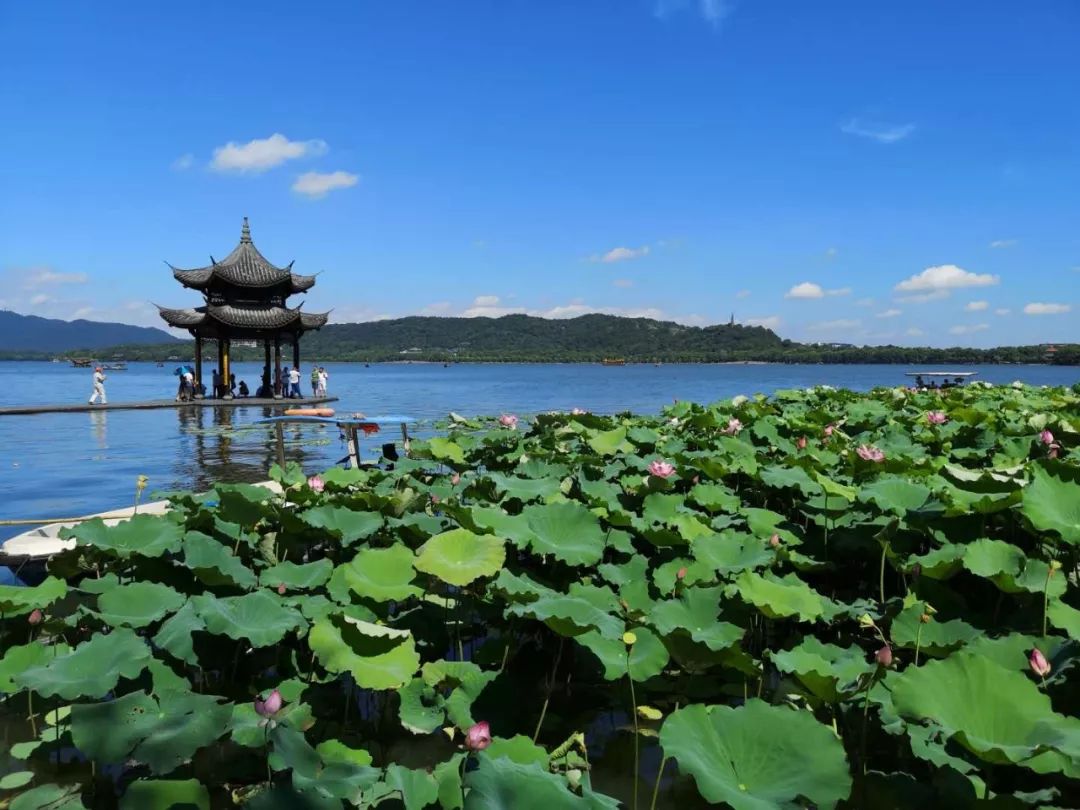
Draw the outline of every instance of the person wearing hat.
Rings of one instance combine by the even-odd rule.
[[[107,401],[104,384],[106,377],[101,366],[96,366],[93,375],[93,392],[88,401],[89,404],[96,404],[96,400],[100,399],[100,404],[105,405]]]

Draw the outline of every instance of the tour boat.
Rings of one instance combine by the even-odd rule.
[[[607,366],[621,366],[626,365],[626,360],[623,358],[603,358],[601,364]]]

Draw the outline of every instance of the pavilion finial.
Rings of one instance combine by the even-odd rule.
[[[251,238],[249,226],[248,222],[248,218],[245,216],[243,220],[241,236],[241,243],[251,243]]]

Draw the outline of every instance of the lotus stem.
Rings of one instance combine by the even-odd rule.
[[[550,678],[547,685],[545,698],[537,725],[532,738],[532,742],[536,743],[543,724],[549,704],[551,695],[554,688],[555,680],[558,667],[561,660],[565,639],[560,636],[560,643]]]
[[[920,620],[917,630],[915,651],[914,660],[914,665],[916,668],[919,664],[919,658],[921,642],[921,636],[923,624]]]
[[[1044,585],[1044,589],[1042,635],[1045,640],[1047,633],[1048,598],[1048,591],[1050,578],[1051,578],[1055,569],[1051,566],[1048,567],[1048,573]]]
[[[639,730],[636,699],[634,684],[630,667],[630,649],[628,646],[627,653],[627,672],[630,688],[632,707],[632,713],[634,729],[634,761],[633,784],[633,810],[637,810],[638,806],[639,778],[640,757],[639,752]]]
[[[884,584],[887,553],[890,547],[890,542],[886,541],[883,545],[879,574],[879,589],[880,601],[883,607],[885,603],[885,589]]]
[[[269,737],[270,725],[268,720],[264,729],[264,746],[266,750],[267,785],[269,790],[272,784],[272,771],[269,758]]]
[[[650,810],[655,810],[664,771],[668,757],[663,756],[659,767],[652,794],[650,805]],[[678,711],[680,702],[676,701],[674,711]]]

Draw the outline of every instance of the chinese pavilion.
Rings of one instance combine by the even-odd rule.
[[[292,263],[283,268],[271,264],[252,243],[247,217],[244,217],[239,245],[225,258],[200,268],[183,270],[169,265],[175,278],[185,287],[199,291],[204,297],[204,306],[176,310],[158,306],[160,315],[170,326],[188,330],[195,339],[195,380],[197,393],[202,390],[202,358],[204,341],[216,342],[223,390],[211,393],[230,400],[230,348],[233,341],[264,345],[265,357],[261,395],[265,396],[271,387],[275,398],[282,396],[284,390],[281,363],[282,338],[292,343],[293,365],[300,368],[299,339],[305,331],[318,329],[327,323],[329,313],[304,313],[299,306],[290,309],[286,303],[290,295],[306,292],[315,285],[315,277],[292,273]]]

